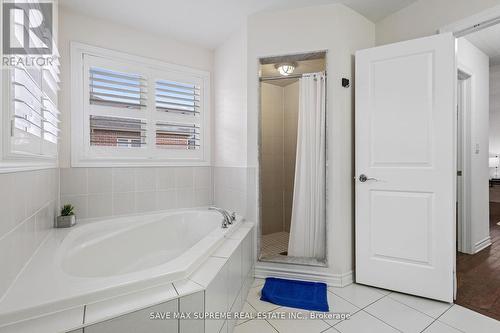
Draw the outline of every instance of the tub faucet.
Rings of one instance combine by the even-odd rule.
[[[222,228],[227,228],[229,224],[232,224],[233,222],[231,215],[225,210],[221,208],[215,207],[209,207],[209,210],[214,210],[222,214],[223,216]]]

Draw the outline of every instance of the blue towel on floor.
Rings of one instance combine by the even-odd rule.
[[[265,284],[261,292],[261,300],[264,301],[283,306],[308,310],[329,312],[327,297],[327,287],[325,283],[310,282],[275,278],[266,278]]]

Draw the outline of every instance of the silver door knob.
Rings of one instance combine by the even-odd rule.
[[[377,181],[379,180],[375,178],[368,177],[364,174],[361,174],[358,179],[359,179],[359,181],[364,183],[365,182],[370,180]]]

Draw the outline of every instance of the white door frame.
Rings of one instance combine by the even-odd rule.
[[[457,201],[458,205],[457,218],[458,218],[457,229],[458,251],[465,253],[473,253],[473,247],[471,239],[471,214],[470,181],[471,179],[470,174],[471,152],[468,147],[471,147],[471,83],[471,75],[462,64],[458,64],[457,111],[457,125],[462,128],[457,128],[457,132],[460,137],[457,140],[457,162],[461,158],[461,169],[462,173],[461,177],[457,177]]]

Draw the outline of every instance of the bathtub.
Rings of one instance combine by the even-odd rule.
[[[160,215],[136,218],[112,220],[86,225],[69,233],[63,242],[58,252],[58,259],[64,272],[71,276],[89,278],[105,278],[117,276],[154,275],[160,274],[164,277],[171,276],[175,278],[175,274],[196,266],[196,262],[210,251],[225,234],[221,227],[221,214],[213,211],[185,211]]]
[[[227,228],[222,228],[222,214],[206,209],[180,210],[152,214],[97,220],[80,221],[78,225],[69,229],[54,229],[4,297],[0,303],[0,323],[37,315],[42,312],[55,311],[60,308],[66,308],[136,291],[153,286],[180,280],[186,278],[208,258],[228,236],[237,230],[242,221],[242,217],[237,217],[236,221]]]

